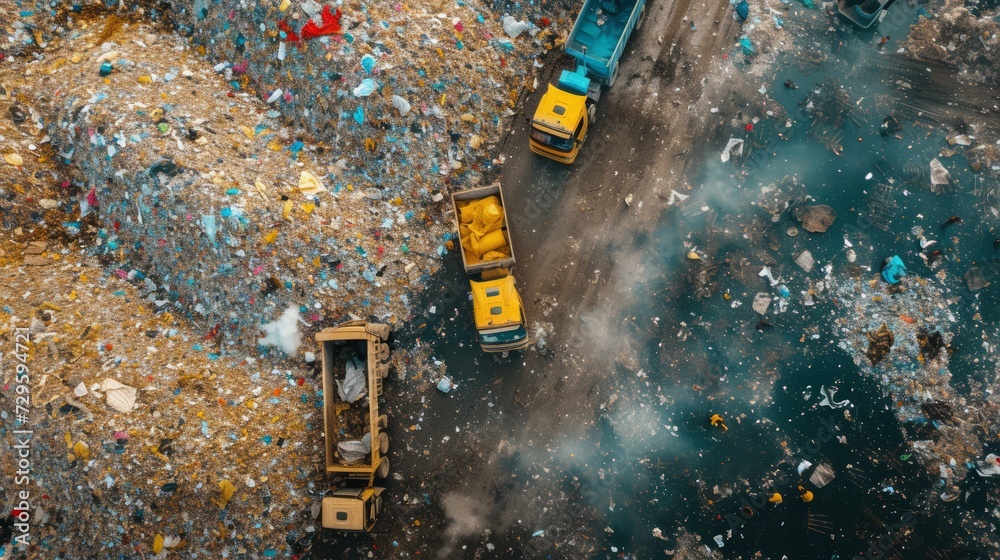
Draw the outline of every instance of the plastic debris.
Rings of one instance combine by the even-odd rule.
[[[744,21],[748,18],[749,14],[749,5],[745,0],[741,0],[736,4],[735,11],[740,20]]]
[[[137,394],[137,389],[123,384],[111,378],[105,378],[100,385],[100,391],[105,394],[108,406],[120,412],[126,413],[132,411],[135,405]]]
[[[450,378],[446,377],[442,377],[437,384],[437,389],[444,393],[448,393],[454,389],[456,385]]]
[[[336,380],[338,395],[343,402],[348,403],[354,403],[367,393],[367,385],[366,366],[355,356],[353,356],[346,361],[345,376],[343,381]]]
[[[300,176],[298,188],[300,192],[306,195],[315,195],[327,190],[319,178],[309,171],[303,170]]]
[[[721,162],[728,162],[732,156],[741,157],[743,152],[744,140],[736,138],[730,138],[727,143],[721,154]]]
[[[883,279],[890,284],[898,284],[903,276],[905,276],[907,271],[904,263],[900,257],[896,255],[894,255],[885,262],[881,272]]]
[[[367,433],[359,440],[342,441],[338,443],[338,449],[341,459],[344,463],[355,463],[364,460],[367,455],[371,452],[371,434]]]
[[[820,387],[820,393],[822,397],[822,401],[820,402],[820,406],[824,406],[832,408],[842,408],[850,404],[850,400],[836,401],[835,402],[834,397],[838,390],[838,388],[834,386],[826,387],[825,385]]]
[[[808,481],[817,488],[820,489],[826,486],[829,482],[833,480],[835,476],[834,472],[831,466],[826,463],[820,463],[813,471]]]
[[[505,33],[512,38],[516,38],[524,32],[529,30],[532,26],[529,22],[521,21],[516,20],[513,16],[507,15],[502,18],[502,26]]]

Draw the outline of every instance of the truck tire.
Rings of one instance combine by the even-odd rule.
[[[381,429],[385,429],[387,426],[387,415],[380,415],[377,420],[377,424]]]
[[[382,363],[377,367],[379,368],[378,373],[383,380],[388,377],[390,369],[390,364],[386,363]]]
[[[589,119],[588,128],[588,135],[589,133],[589,127],[593,125],[597,121],[596,114],[596,103],[588,103],[587,107],[588,121]]]
[[[640,30],[644,22],[644,19],[646,15],[646,5],[644,4],[637,19],[634,29],[636,32]]]
[[[383,343],[376,346],[377,359],[381,362],[388,360],[390,351],[389,346]]]
[[[387,478],[390,472],[390,463],[388,457],[382,457],[376,471],[376,475],[380,478],[384,479]]]
[[[369,323],[366,328],[366,332],[375,336],[379,337],[383,342],[388,340],[391,330],[389,326],[385,324]]]
[[[380,452],[383,456],[387,453],[389,449],[389,436],[384,432],[380,432],[379,435],[378,440]]]

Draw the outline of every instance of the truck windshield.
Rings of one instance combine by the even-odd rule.
[[[484,345],[489,345],[504,344],[521,341],[527,337],[527,333],[525,329],[521,324],[514,326],[480,332],[480,343]]]
[[[573,137],[563,138],[546,133],[536,128],[532,127],[530,134],[531,138],[540,143],[559,151],[568,152],[572,151],[574,143]]]

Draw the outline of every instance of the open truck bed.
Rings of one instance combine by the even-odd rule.
[[[632,32],[640,27],[645,7],[645,0],[586,0],[565,44],[565,51],[578,60],[578,67],[586,67],[588,77],[609,86],[613,84],[621,55]]]

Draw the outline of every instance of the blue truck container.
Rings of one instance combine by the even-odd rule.
[[[565,51],[577,61],[576,74],[588,77],[592,81],[609,87],[613,85],[617,77],[620,58],[632,33],[640,28],[645,15],[646,0],[586,0],[565,44]]]

